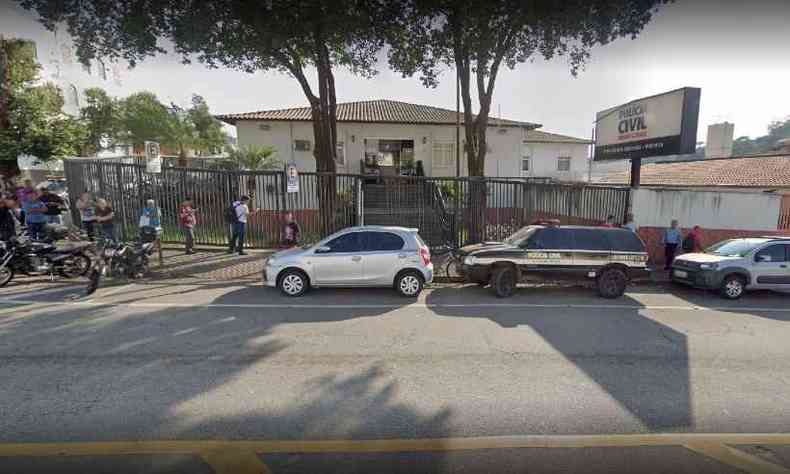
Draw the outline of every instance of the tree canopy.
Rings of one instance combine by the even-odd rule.
[[[769,124],[768,129],[768,134],[753,139],[747,136],[743,136],[736,139],[733,144],[733,155],[741,155],[771,152],[779,147],[779,141],[785,139],[790,139],[790,117],[783,120],[774,121]]]
[[[35,58],[35,48],[32,43],[24,40],[0,38],[0,115],[0,160],[15,162],[20,155],[30,155],[44,161],[60,157],[78,155],[87,137],[87,130],[78,120],[63,113],[62,109],[64,101],[60,88],[51,83],[39,83],[39,66]]]
[[[85,106],[80,109],[80,117],[87,129],[87,138],[84,150],[85,154],[96,154],[103,149],[112,148],[122,136],[122,125],[120,113],[120,106],[118,100],[110,96],[102,88],[91,88],[84,91],[85,101]]]
[[[407,76],[419,74],[425,86],[436,86],[440,75],[445,69],[454,68],[459,75],[461,95],[465,116],[464,123],[469,172],[471,176],[483,176],[486,151],[486,132],[497,75],[503,66],[510,68],[538,57],[550,59],[556,56],[567,56],[571,73],[576,75],[590,57],[590,49],[622,37],[635,37],[649,21],[658,6],[672,0],[566,0],[559,2],[548,0],[521,1],[517,0],[401,0],[397,20],[385,33],[391,48],[388,53],[390,65]],[[478,100],[477,115],[473,115],[473,90]]]

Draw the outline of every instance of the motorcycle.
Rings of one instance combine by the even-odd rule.
[[[90,269],[92,262],[90,257],[85,253],[91,244],[69,246],[61,248],[51,242],[34,241],[22,235],[0,243],[0,287],[6,286],[14,277],[17,272],[28,276],[41,275],[48,275],[53,279],[56,274],[66,278],[75,278],[86,275]]]

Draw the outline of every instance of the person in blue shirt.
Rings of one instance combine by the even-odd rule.
[[[161,213],[158,207],[156,207],[154,199],[148,199],[146,202],[146,207],[143,207],[139,223],[139,227],[152,227],[157,229],[161,228]]]
[[[30,237],[35,240],[43,238],[44,236],[45,225],[47,221],[47,207],[40,199],[41,195],[39,191],[35,190],[33,193],[29,194],[28,200],[24,202],[23,208],[25,213],[25,217],[26,223]]]
[[[662,237],[662,242],[665,247],[665,270],[669,270],[673,261],[678,248],[682,242],[682,235],[681,231],[678,227],[678,220],[672,219],[670,228],[666,229]]]

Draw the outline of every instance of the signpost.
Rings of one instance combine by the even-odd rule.
[[[299,187],[298,170],[295,163],[289,163],[286,167],[286,189],[287,193],[299,193]]]
[[[158,142],[146,141],[144,142],[146,161],[146,171],[149,173],[161,173],[162,163],[159,144]]]

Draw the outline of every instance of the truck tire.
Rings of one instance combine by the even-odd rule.
[[[627,276],[624,271],[618,268],[606,268],[600,275],[597,280],[597,287],[598,293],[602,298],[612,299],[620,297],[624,294],[627,283]]]
[[[494,269],[491,279],[491,287],[497,297],[503,298],[512,296],[516,288],[517,281],[515,269],[511,266],[501,266]]]

